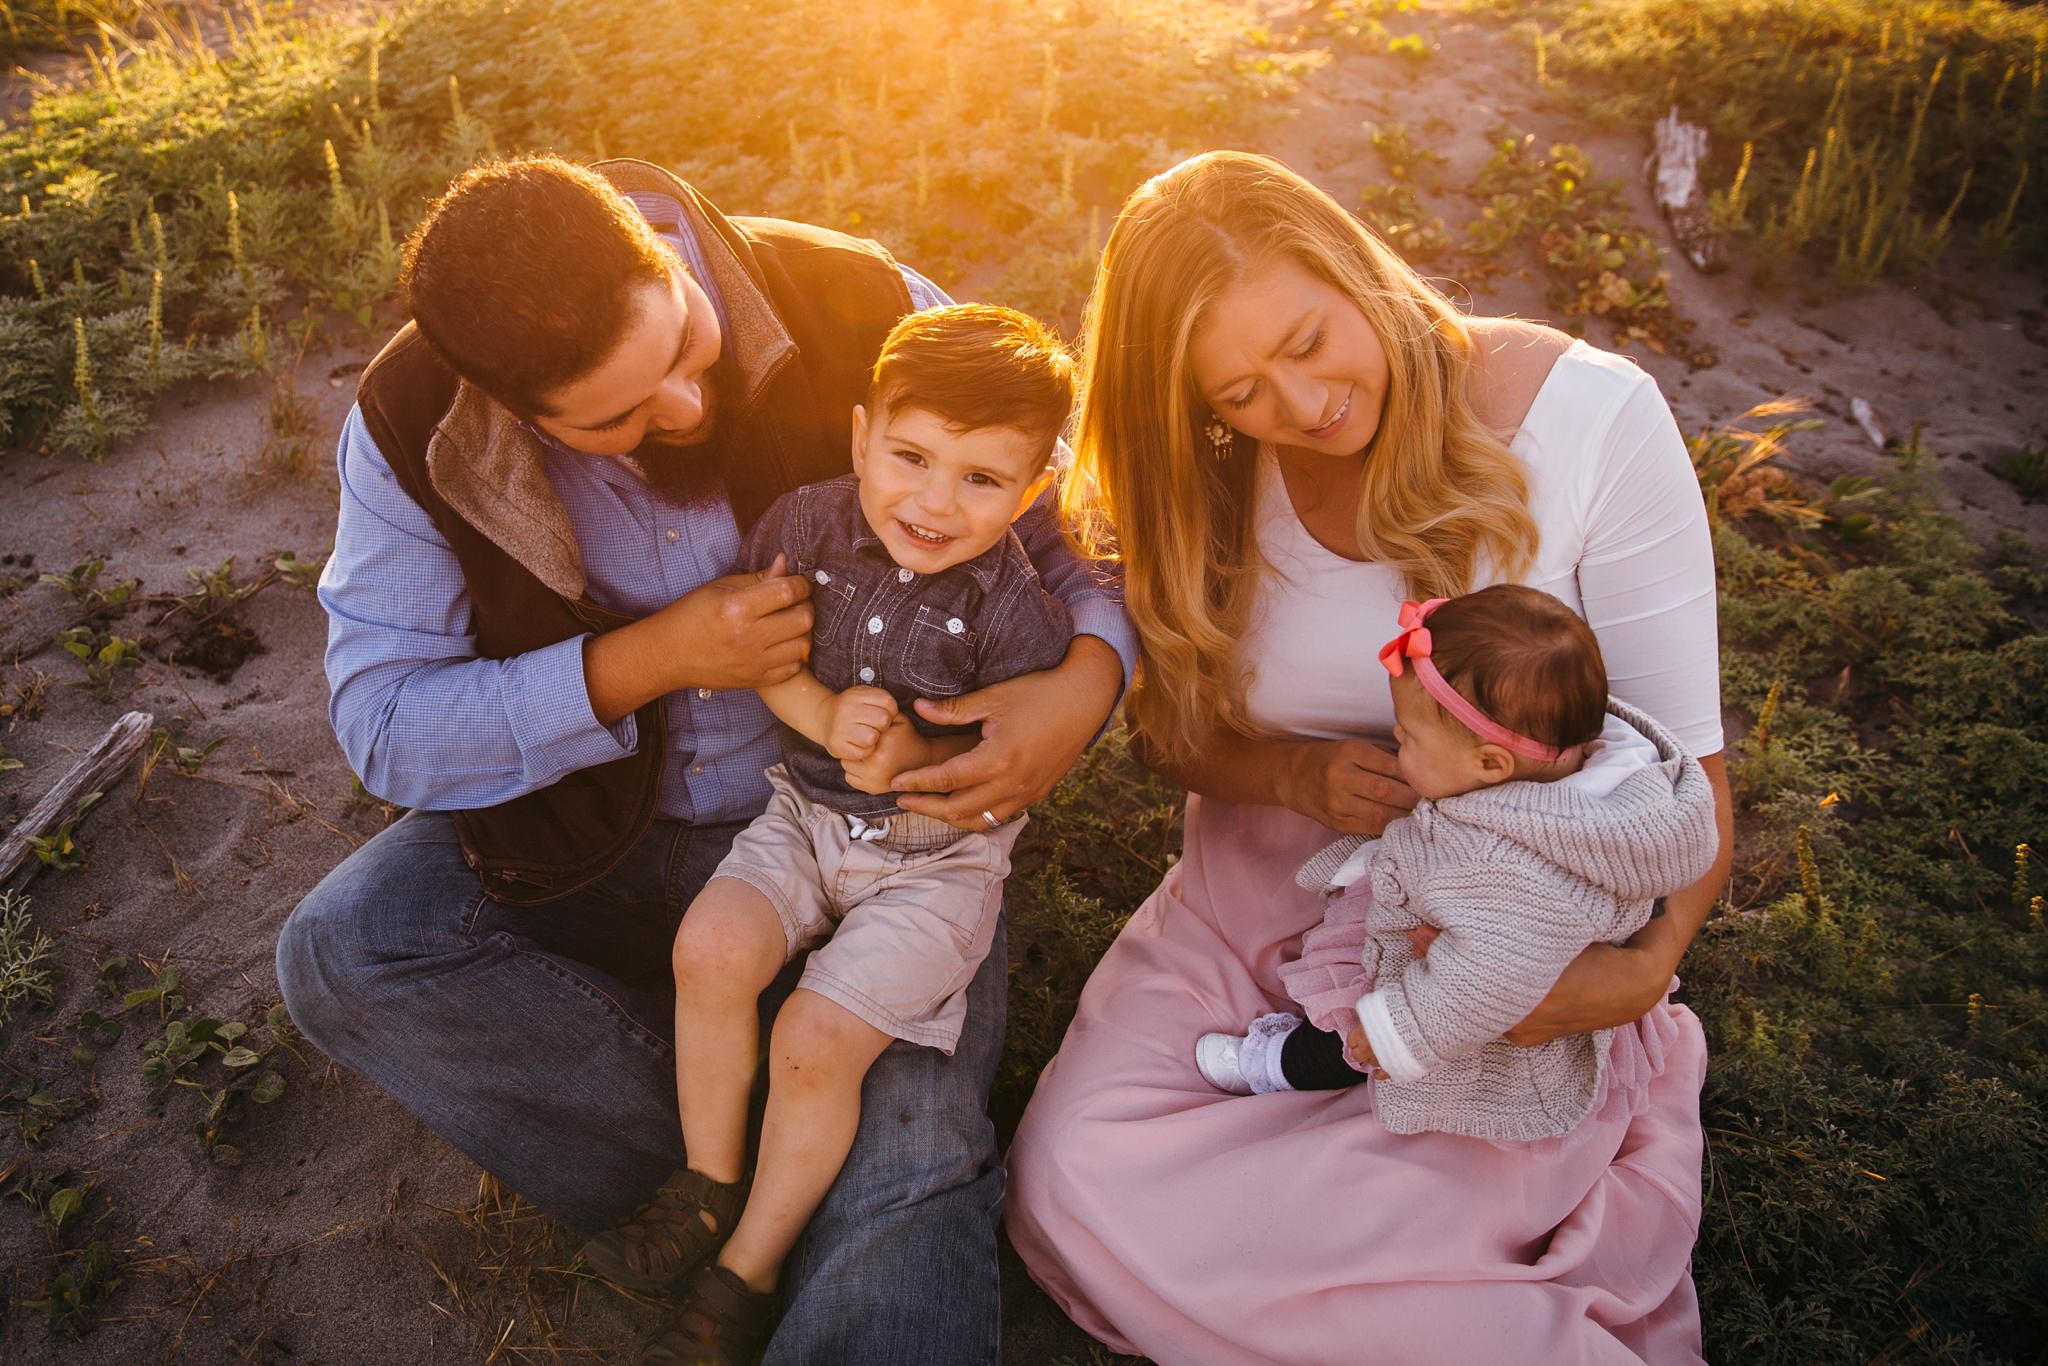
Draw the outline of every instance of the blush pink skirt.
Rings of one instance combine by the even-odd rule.
[[[1391,1135],[1371,1117],[1371,1084],[1346,1091],[1227,1097],[1207,1087],[1192,1064],[1195,1038],[1291,1005],[1279,972],[1322,918],[1320,899],[1294,886],[1294,871],[1329,835],[1287,810],[1188,800],[1186,856],[1136,915],[1091,977],[1059,1054],[1044,1073],[1010,1150],[1009,1235],[1037,1281],[1082,1327],[1113,1347],[1168,1363],[1429,1363],[1700,1362],[1700,1328],[1689,1263],[1698,1227],[1702,1149],[1698,1099],[1707,1053],[1696,1017],[1668,1001],[1617,1036],[1608,1087],[1594,1114],[1563,1140],[1507,1145],[1443,1134]]]

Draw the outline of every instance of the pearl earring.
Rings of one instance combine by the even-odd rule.
[[[1235,432],[1221,417],[1212,413],[1205,427],[1205,432],[1209,440],[1213,458],[1218,461],[1228,458],[1234,449],[1235,439]]]

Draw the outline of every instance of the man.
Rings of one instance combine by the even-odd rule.
[[[676,177],[637,161],[583,169],[549,157],[476,167],[435,203],[408,245],[404,281],[413,320],[365,371],[339,447],[341,518],[319,597],[332,618],[327,662],[336,735],[368,789],[414,810],[333,870],[292,914],[279,937],[279,980],[295,1021],[329,1055],[366,1075],[506,1184],[587,1236],[635,1208],[682,1162],[672,1071],[670,947],[678,919],[741,828],[766,805],[774,722],[751,689],[795,672],[812,622],[804,580],[731,573],[745,528],[784,490],[845,472],[851,415],[883,336],[902,313],[947,300],[875,244],[800,224],[724,217]],[[895,1044],[869,1074],[854,1153],[791,1260],[770,1362],[994,1362],[999,1346],[995,1234],[1003,1180],[984,1107],[1001,1041],[1007,963],[1000,935],[969,990],[969,1020],[955,1055]],[[931,719],[982,725],[981,744],[945,765],[902,776],[903,806],[967,827],[997,825],[1045,794],[1098,732],[1127,681],[1136,648],[1112,583],[1068,550],[1047,506],[1017,524],[1036,568],[1073,614],[1077,636],[1060,666],[925,708]]]

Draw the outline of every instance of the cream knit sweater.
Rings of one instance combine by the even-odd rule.
[[[1379,1118],[1393,1132],[1442,1131],[1496,1140],[1532,1140],[1567,1134],[1592,1108],[1613,1034],[1608,1029],[1524,1049],[1500,1037],[1535,1008],[1571,961],[1591,943],[1623,941],[1647,923],[1655,899],[1692,885],[1708,872],[1719,848],[1713,795],[1704,772],[1668,732],[1639,710],[1611,702],[1610,737],[1617,717],[1648,741],[1638,762],[1598,781],[1513,782],[1419,805],[1411,815],[1389,826],[1370,854],[1369,875],[1339,896],[1371,895],[1364,966],[1372,987],[1357,1007],[1377,1062],[1389,1076],[1375,1088]],[[1301,870],[1304,884],[1323,887],[1357,840],[1326,849]],[[1405,932],[1427,924],[1441,932],[1424,957],[1416,959]]]

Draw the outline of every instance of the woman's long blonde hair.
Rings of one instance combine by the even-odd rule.
[[[1277,161],[1246,153],[1214,151],[1186,161],[1142,185],[1123,206],[1103,255],[1085,318],[1083,399],[1074,442],[1076,465],[1062,492],[1068,516],[1092,548],[1124,560],[1127,604],[1144,646],[1143,678],[1132,708],[1147,745],[1168,761],[1186,761],[1217,722],[1250,735],[1239,654],[1263,566],[1254,538],[1256,445],[1239,435],[1229,456],[1217,460],[1204,430],[1211,413],[1190,372],[1189,348],[1210,304],[1238,280],[1277,260],[1290,259],[1349,296],[1379,338],[1390,370],[1383,413],[1364,468],[1356,517],[1357,537],[1367,559],[1397,567],[1415,597],[1454,596],[1469,589],[1481,562],[1512,578],[1531,562],[1538,542],[1522,468],[1499,435],[1480,425],[1467,395],[1474,343],[1461,316],[1390,249],[1327,195]]]

